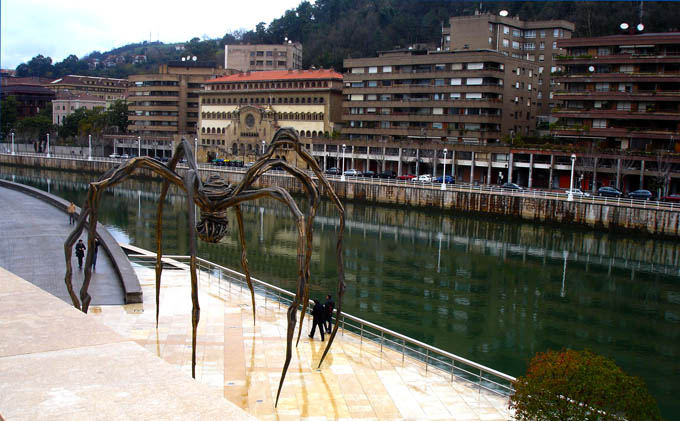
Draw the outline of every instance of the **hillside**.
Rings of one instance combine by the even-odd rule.
[[[222,39],[208,40],[193,39],[184,44],[142,43],[126,45],[104,53],[94,52],[81,59],[71,55],[62,62],[52,65],[51,60],[40,55],[17,67],[17,74],[24,76],[60,77],[65,74],[73,73],[125,78],[129,75],[156,71],[157,65],[189,55],[205,60],[224,62],[224,44],[253,43],[283,43],[285,38],[303,43],[303,66],[307,68],[312,66],[341,69],[344,58],[372,56],[381,50],[418,43],[440,44],[442,24],[446,25],[450,16],[472,14],[481,6],[483,12],[496,13],[503,9],[524,20],[564,19],[576,23],[576,36],[596,36],[616,33],[621,22],[644,23],[648,32],[680,31],[680,4],[672,2],[646,2],[640,7],[641,2],[572,2],[552,1],[540,2],[524,1],[520,2],[438,1],[372,0],[359,2],[348,0],[317,0],[314,4],[304,1],[267,25],[263,21],[252,30],[227,33]],[[137,55],[145,57],[145,61],[134,64]],[[103,64],[93,67],[96,60]]]

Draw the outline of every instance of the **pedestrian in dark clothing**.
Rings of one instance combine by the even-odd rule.
[[[326,333],[331,333],[332,321],[332,317],[335,303],[329,293],[326,297],[326,301],[324,305],[325,318],[324,322],[324,326],[326,330]]]
[[[100,245],[100,243],[99,239],[95,237],[94,244],[94,250],[92,262],[92,269],[95,270],[96,270],[97,257],[98,253],[98,249]]]
[[[318,325],[322,341],[324,341],[324,327],[323,325],[325,316],[324,311],[323,305],[319,301],[315,299],[314,302],[315,304],[312,310],[313,321],[313,325],[309,337],[313,339],[316,328]]]
[[[75,253],[78,259],[79,269],[82,269],[84,253],[86,249],[86,247],[83,242],[82,240],[83,239],[79,240],[75,247]]]

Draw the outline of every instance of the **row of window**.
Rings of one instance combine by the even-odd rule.
[[[533,42],[529,42],[521,43],[517,41],[511,41],[507,39],[503,39],[502,43],[503,47],[509,48],[512,44],[512,48],[518,50],[532,51],[536,49],[536,44]],[[538,47],[539,50],[545,50],[545,42],[539,42]],[[552,46],[553,49],[557,49],[557,45],[556,41],[553,41]]]
[[[452,71],[473,70],[493,70],[500,71],[504,70],[504,64],[495,62],[471,62],[469,63],[447,63],[391,66],[393,65],[380,66],[356,67],[350,69],[350,73],[355,74],[362,74],[366,73],[370,74],[383,73],[421,73],[445,71],[454,70]]]
[[[283,89],[325,88],[328,87],[328,81],[294,81],[290,82],[264,82],[242,83],[234,83],[212,84],[208,85],[208,89],[213,91],[220,90],[260,90]]]
[[[427,129],[440,129],[464,130],[471,131],[500,131],[500,125],[491,123],[434,122],[383,121],[352,121],[349,121],[349,128],[378,129],[414,129],[423,131]]]
[[[273,61],[271,60],[265,60],[267,61],[259,60],[251,60],[250,63],[251,66],[273,66]],[[276,62],[278,67],[286,67],[286,61],[278,61]]]
[[[451,107],[447,108],[441,107],[436,107],[432,108],[426,107],[419,107],[421,108],[411,107],[381,108],[377,109],[372,107],[358,108],[352,107],[348,109],[352,115],[372,114],[391,115],[471,115],[494,116],[501,116],[503,111],[499,108],[488,108],[472,107],[468,108],[462,107]]]
[[[251,57],[265,57],[263,56],[270,57],[276,56],[281,57],[286,57],[288,52],[284,51],[251,51],[250,54]]]
[[[402,102],[441,101],[467,99],[472,99],[477,100],[481,99],[488,100],[502,100],[502,94],[491,92],[480,93],[470,92],[453,92],[449,93],[414,93],[410,94],[406,93],[402,94],[355,94],[346,96],[346,100],[365,101],[391,101]]]
[[[323,120],[324,116],[324,113],[314,113],[310,112],[306,113],[278,112],[280,113],[275,113],[275,117],[279,120]],[[229,120],[238,118],[238,112],[202,112],[201,115],[202,119],[211,120]]]
[[[537,30],[523,30],[502,25],[502,30],[503,34],[508,35],[512,32],[512,37],[536,38],[537,34]],[[564,35],[564,31],[559,28],[553,28],[553,38],[562,38]],[[538,33],[541,39],[546,37],[546,30],[539,30]],[[489,31],[492,32],[494,31],[493,24],[489,24]]]
[[[238,104],[324,104],[325,100],[323,97],[290,97],[281,98],[283,97],[274,98],[270,97],[262,98],[255,98],[251,97],[245,98],[242,97],[238,98],[233,98],[230,97],[226,98],[202,98],[202,104],[226,105],[231,104],[235,105]]]

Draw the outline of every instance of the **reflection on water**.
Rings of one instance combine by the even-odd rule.
[[[612,358],[628,372],[644,378],[659,401],[666,418],[680,412],[673,396],[680,392],[680,267],[680,242],[642,238],[459,214],[347,203],[346,208],[348,220],[344,255],[347,285],[345,310],[349,313],[510,374],[523,375],[529,358],[536,352],[567,347],[578,349],[588,348]],[[296,271],[296,228],[287,208],[272,200],[265,199],[243,205],[250,271],[256,277],[293,291]],[[130,179],[104,194],[100,214],[116,238],[153,251],[155,245],[156,206],[160,183]],[[336,275],[334,254],[338,217],[331,203],[322,203],[315,227],[311,293],[313,299],[335,290]],[[76,174],[0,167],[3,179],[15,173],[17,181],[48,190],[65,198],[82,203],[90,177]],[[188,254],[186,205],[183,197],[174,190],[164,207],[164,253]],[[199,243],[199,255],[209,260],[240,270],[240,250],[234,214],[230,216],[231,234],[218,244]]]

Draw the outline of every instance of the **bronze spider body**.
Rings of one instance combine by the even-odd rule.
[[[91,299],[87,291],[89,287],[97,221],[97,213],[102,191],[133,175],[137,169],[148,169],[162,177],[163,181],[158,207],[156,232],[157,257],[155,266],[156,276],[156,321],[158,325],[162,261],[162,227],[163,205],[170,183],[186,192],[189,214],[191,291],[192,307],[192,376],[195,377],[196,354],[196,336],[200,313],[198,294],[196,254],[196,236],[207,242],[218,242],[227,232],[227,209],[233,208],[236,213],[242,250],[241,262],[251,294],[253,318],[255,324],[255,296],[248,268],[243,222],[240,203],[264,197],[270,197],[286,204],[295,218],[298,234],[297,256],[298,282],[294,299],[287,311],[287,344],[285,360],[276,398],[277,405],[292,354],[292,342],[294,334],[298,307],[302,304],[302,314],[305,314],[309,299],[309,283],[312,246],[313,226],[316,210],[320,202],[320,187],[326,192],[338,210],[340,222],[336,251],[338,274],[337,294],[338,300],[336,322],[319,364],[321,365],[331,346],[336,335],[345,287],[342,254],[342,245],[344,229],[344,208],[316,161],[301,145],[293,128],[282,128],[276,132],[266,152],[246,173],[239,183],[227,184],[218,176],[211,176],[204,182],[200,179],[195,159],[189,143],[184,140],[179,144],[167,165],[148,157],[133,158],[112,169],[90,184],[87,198],[74,230],[65,241],[64,248],[66,264],[65,282],[74,306],[86,313]],[[296,177],[302,184],[310,199],[306,218],[288,192],[279,186],[250,190],[251,185],[263,174],[273,167],[279,167]],[[88,224],[88,241],[84,281],[78,298],[73,289],[71,255],[73,245]],[[320,186],[304,171],[282,160],[272,158],[276,150],[284,146],[291,147],[313,171]],[[182,177],[174,170],[182,157],[186,157],[189,168]],[[200,220],[196,223],[193,205],[200,209]],[[299,342],[304,317],[301,317],[297,340]]]

